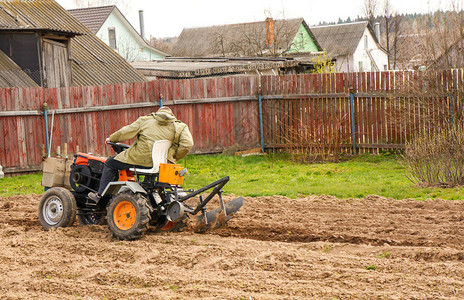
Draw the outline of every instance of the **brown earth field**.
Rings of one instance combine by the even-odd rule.
[[[202,234],[195,233],[190,229],[180,233],[148,233],[138,241],[117,241],[106,226],[82,226],[76,221],[73,226],[45,232],[39,224],[37,214],[40,195],[0,197],[0,299],[340,299],[353,298],[372,299],[464,299],[464,201],[422,200],[396,200],[373,196],[362,199],[339,199],[327,196],[315,196],[293,199],[278,196],[270,197],[247,198],[244,206],[226,227]]]

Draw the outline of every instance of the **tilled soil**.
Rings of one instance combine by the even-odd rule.
[[[73,226],[45,232],[39,224],[36,212],[41,195],[0,197],[0,299],[280,299],[315,299],[352,298],[419,299],[464,299],[464,201],[435,201],[395,200],[372,196],[361,199],[341,199],[325,196],[291,199],[277,196],[271,197],[247,198],[244,206],[229,223],[227,227],[203,234],[194,233],[191,229],[181,233],[149,233],[139,240],[130,242],[115,240],[106,226],[82,226],[76,221]]]

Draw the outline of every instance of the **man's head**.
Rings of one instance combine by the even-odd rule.
[[[164,107],[160,107],[156,113],[154,115],[155,119],[162,123],[167,122],[172,122],[176,120],[175,116],[174,115],[169,107],[163,106]]]
[[[163,106],[159,108],[157,112],[165,112],[171,114],[173,114],[171,109],[170,108],[166,106]]]

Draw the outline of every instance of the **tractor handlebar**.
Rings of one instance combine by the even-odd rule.
[[[121,143],[107,142],[106,143],[111,146],[116,153],[119,153],[130,147],[130,145],[125,144]]]

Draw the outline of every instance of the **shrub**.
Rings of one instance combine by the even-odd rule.
[[[410,173],[409,179],[415,183],[424,186],[431,186],[452,187],[464,184],[464,125],[460,123],[437,128],[432,132],[424,132],[418,133],[412,141],[407,143],[404,156],[407,168]]]
[[[308,124],[306,124],[300,119],[293,120],[290,125],[282,123],[280,125],[282,134],[281,139],[285,141],[285,152],[289,154],[292,161],[299,163],[305,163],[318,161],[321,162],[338,162],[340,156],[346,151],[343,147],[347,142],[343,135],[341,128],[342,124],[346,116],[341,117],[338,115],[332,116],[332,127],[328,130],[323,123],[318,123],[314,129]]]
[[[464,137],[464,89],[458,83],[458,78],[451,76],[452,72],[445,72],[433,69],[422,72],[409,73],[408,78],[398,85],[398,89],[393,93],[390,100],[395,101],[391,120],[395,125],[395,131],[406,140],[404,156],[409,174],[408,178],[413,182],[422,186],[430,186],[451,187],[464,184],[464,155],[463,151]]]

